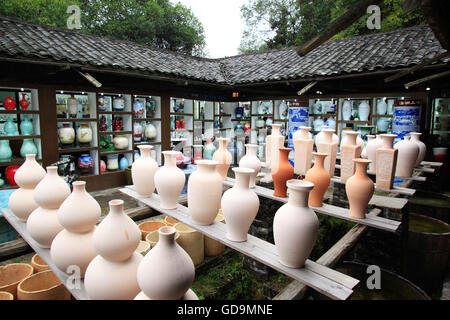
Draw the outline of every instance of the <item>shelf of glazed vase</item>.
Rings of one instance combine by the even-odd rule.
[[[0,114],[39,114],[39,110],[19,110],[13,109],[15,110],[0,110]]]
[[[18,135],[14,136],[0,136],[0,140],[15,140],[32,139],[38,139],[42,136],[38,135]]]
[[[99,131],[99,134],[102,135],[120,135],[129,134],[133,134],[133,132],[131,131]]]
[[[0,166],[20,165],[21,164],[25,161],[25,158],[17,157],[13,157],[9,160],[5,161],[0,161]],[[43,160],[41,159],[36,159],[36,161],[40,162]]]
[[[31,237],[27,231],[26,226],[26,222],[22,222],[14,215],[10,209],[1,209],[2,213],[5,218],[9,223],[20,235],[51,269],[53,272],[61,281],[71,293],[77,300],[91,300],[87,294],[84,287],[84,282],[85,281],[81,280],[75,284],[77,285],[72,285],[73,281],[70,278],[70,276],[58,269],[51,259],[50,253],[50,249],[45,249],[40,247],[36,241]]]
[[[353,292],[353,289],[360,281],[310,260],[306,260],[305,267],[301,268],[290,268],[283,265],[278,261],[278,257],[275,245],[248,234],[248,241],[240,242],[229,241],[226,237],[226,224],[215,222],[211,225],[204,226],[193,223],[188,212],[188,208],[179,204],[177,210],[168,210],[160,208],[160,204],[159,195],[153,193],[152,197],[142,197],[135,191],[134,186],[126,186],[126,188],[119,189],[119,191],[145,204],[155,210],[176,219],[181,222],[197,230],[207,236],[224,244],[229,247],[238,251],[296,280],[333,299],[340,300],[345,300],[349,298]]]
[[[98,148],[94,146],[95,147],[85,147],[77,146],[79,147],[61,148],[58,149],[58,153],[66,153],[79,152],[83,152],[88,151],[97,150]]]
[[[57,122],[95,122],[98,120],[95,118],[57,118]]]
[[[348,209],[326,204],[321,207],[310,207],[315,211],[319,213],[335,217],[354,222],[387,231],[394,232],[397,230],[401,223],[396,221],[375,216],[370,216],[366,214],[366,219],[361,219],[350,217],[348,213]],[[273,195],[274,190],[266,188],[260,186],[256,186],[253,190],[257,195],[284,203],[288,203],[288,197],[284,198],[278,197]],[[227,178],[223,183],[225,185],[231,187],[235,184],[235,180],[231,178]],[[373,200],[371,199],[372,202],[369,202],[369,205],[375,205]],[[406,205],[407,199],[405,203]]]
[[[118,154],[133,153],[133,150],[115,150],[113,151],[100,151],[101,156],[110,155]]]

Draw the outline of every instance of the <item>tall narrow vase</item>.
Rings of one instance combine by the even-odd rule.
[[[415,142],[419,147],[419,154],[415,165],[416,167],[420,165],[421,162],[425,159],[426,155],[426,144],[421,141],[420,140],[420,135],[421,137],[422,133],[415,132],[412,132],[410,133],[411,139],[411,141]]]
[[[155,185],[154,178],[155,174],[158,169],[158,165],[156,161],[151,157],[150,152],[154,147],[150,145],[141,145],[137,147],[141,150],[140,151],[141,156],[132,164],[132,168],[131,170],[133,183],[138,194],[148,197],[152,195],[155,189]]]
[[[217,162],[213,160],[201,160],[197,161],[198,168],[190,176],[188,183],[188,189],[187,194],[189,214],[194,222],[200,225],[208,225],[212,224],[219,210],[223,187],[222,184],[222,178],[216,169]]]
[[[324,167],[329,173],[332,178],[334,176],[336,159],[338,146],[337,142],[333,140],[334,133],[334,129],[323,129],[324,135],[324,139],[317,143],[317,151],[320,153],[325,153],[328,155],[324,162]]]
[[[393,184],[395,175],[395,171],[397,160],[398,154],[398,150],[393,148],[393,142],[396,136],[395,134],[381,134],[380,136],[382,140],[382,146],[376,150],[376,159],[377,163],[376,170],[376,187],[382,189],[388,190],[392,189]]]
[[[311,127],[300,126],[300,134],[298,138],[294,139],[294,173],[301,175],[305,175],[307,171],[311,168],[312,157],[313,145],[313,140],[310,136],[310,131]]]
[[[294,174],[294,169],[290,163],[288,158],[289,154],[292,149],[288,148],[280,147],[279,150],[279,154],[280,158],[278,162],[272,168],[272,176],[274,184],[274,196],[281,197],[287,197],[286,191],[287,191],[286,181],[293,178]]]
[[[398,149],[398,153],[396,171],[395,176],[401,178],[406,178],[411,177],[419,155],[420,149],[417,144],[410,140],[410,136],[405,136],[403,140],[398,141],[394,146],[395,149]]]
[[[230,166],[232,160],[232,156],[230,152],[227,150],[227,146],[228,138],[218,138],[219,144],[219,150],[215,151],[212,157],[212,160],[216,161],[218,163],[216,169],[221,176],[223,180],[225,180],[227,176],[228,170]]]
[[[280,263],[291,268],[299,268],[303,267],[314,246],[317,236],[319,224],[318,218],[312,209],[308,207],[308,194],[314,187],[313,183],[303,180],[287,180],[287,186],[289,189],[289,201],[277,210],[273,223],[273,231],[275,247],[278,254]]]
[[[315,159],[314,166],[306,172],[305,180],[312,182],[315,185],[311,192],[309,192],[308,205],[315,207],[321,207],[322,205],[323,197],[328,188],[331,178],[328,171],[324,167],[324,160],[328,155],[324,153],[313,153],[314,159]]]
[[[257,156],[257,148],[258,146],[254,144],[247,144],[245,145],[246,149],[246,155],[240,159],[239,163],[239,167],[248,168],[253,169],[254,171],[250,178],[250,188],[255,188],[256,183],[255,185],[256,178],[261,168],[261,163]]]
[[[248,231],[259,210],[259,199],[255,192],[249,188],[249,181],[254,169],[238,168],[231,169],[235,172],[236,178],[235,185],[230,189],[224,192],[221,200],[222,212],[226,222],[226,235],[227,239],[237,242],[242,242],[247,240]]]
[[[178,204],[177,201],[181,193],[185,183],[185,175],[183,171],[176,166],[176,159],[180,152],[178,151],[163,151],[164,159],[164,166],[158,169],[158,170],[155,174],[154,178],[156,189],[160,197],[160,207],[163,209],[176,209]]]
[[[368,177],[366,172],[368,164],[370,163],[370,160],[364,159],[354,159],[355,165],[356,167],[355,174],[348,179],[345,188],[346,188],[346,192],[349,202],[350,209],[349,210],[349,216],[361,219],[365,218],[367,206],[373,194],[374,190],[374,184],[372,180]]]
[[[278,162],[280,158],[279,153],[279,148],[284,146],[284,142],[285,138],[281,134],[280,129],[282,124],[272,124],[272,128],[271,135],[266,136],[266,166],[269,168],[273,168]]]
[[[341,182],[346,183],[347,179],[353,175],[355,171],[355,164],[353,159],[360,157],[361,151],[361,146],[356,144],[356,139],[358,135],[358,132],[352,131],[348,131],[346,134],[346,140],[345,144],[341,148]]]
[[[380,135],[377,135],[375,139],[370,139],[367,143],[366,147],[367,159],[373,161],[369,164],[368,173],[372,174],[376,174],[376,152],[378,148],[382,147],[383,144],[382,139]]]

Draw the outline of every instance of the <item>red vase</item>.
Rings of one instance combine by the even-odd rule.
[[[185,130],[185,120],[182,120],[181,123],[181,129],[184,130]]]
[[[19,104],[22,109],[22,110],[26,110],[28,108],[29,104],[28,99],[27,101],[26,96],[23,92],[22,97],[22,98],[19,103]]]
[[[10,165],[12,166],[8,166],[5,170],[5,176],[8,183],[12,186],[17,186],[17,184],[14,179],[16,171],[20,168],[20,165]]]
[[[14,99],[10,96],[7,96],[4,100],[3,104],[5,109],[7,110],[11,110],[15,109],[15,103]]]
[[[288,148],[280,147],[279,152],[280,156],[279,161],[272,169],[272,175],[274,186],[274,196],[281,197],[287,197],[287,187],[286,182],[294,177],[294,168],[290,163],[288,158],[289,154],[292,149]]]

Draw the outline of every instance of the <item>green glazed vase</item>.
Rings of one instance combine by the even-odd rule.
[[[27,115],[23,115],[23,117],[22,121],[20,125],[21,134],[24,135],[32,135],[34,131],[33,124],[30,120],[29,120]]]
[[[11,136],[15,135],[16,129],[16,124],[10,119],[12,118],[8,118],[4,125],[4,131],[7,136]]]
[[[26,154],[33,154],[37,155],[38,151],[32,139],[24,139],[20,152],[21,155],[24,159],[26,156]]]
[[[11,159],[12,155],[12,151],[9,144],[9,140],[0,140],[0,161],[7,161]]]

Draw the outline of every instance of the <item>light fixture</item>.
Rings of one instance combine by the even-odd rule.
[[[21,88],[21,91],[24,91],[24,88]]]
[[[105,94],[101,93],[101,97],[102,96]]]
[[[60,93],[63,94],[64,93],[61,89]]]
[[[429,90],[432,88],[428,87],[426,89],[427,91],[431,91]]]
[[[85,93],[83,90],[82,94],[84,95]]]

